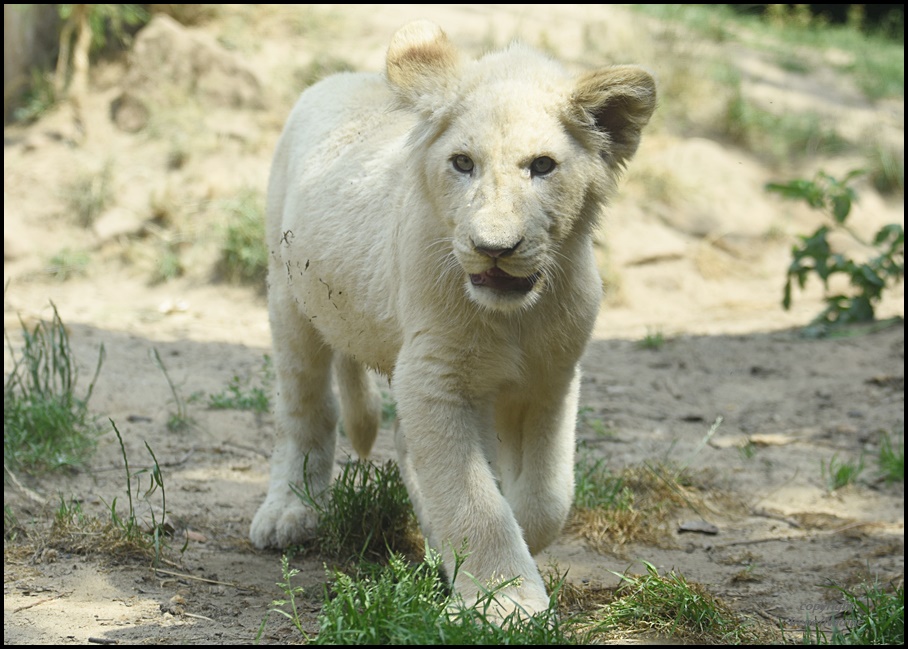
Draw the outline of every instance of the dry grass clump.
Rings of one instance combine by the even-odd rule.
[[[77,501],[66,502],[61,500],[49,532],[42,540],[43,546],[78,555],[97,555],[114,562],[133,560],[153,560],[155,556],[155,549],[150,530],[144,530],[140,528],[128,529],[115,518],[107,520],[84,514]]]
[[[668,528],[669,521],[684,508],[699,510],[705,507],[703,493],[688,472],[660,464],[626,468],[618,474],[610,473],[601,460],[593,463],[583,459],[578,466],[575,504],[565,530],[583,538],[591,549],[602,554],[622,555],[625,547],[633,543],[642,543],[659,547],[669,547],[673,544]]]

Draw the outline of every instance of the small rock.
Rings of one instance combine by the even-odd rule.
[[[719,528],[713,524],[700,520],[698,521],[689,521],[683,522],[679,525],[678,530],[680,532],[693,532],[712,535],[718,534]]]

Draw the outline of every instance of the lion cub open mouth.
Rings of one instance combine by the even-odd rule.
[[[472,286],[493,288],[501,291],[527,293],[532,290],[540,277],[539,271],[528,277],[519,277],[511,275],[505,271],[497,267],[493,267],[481,273],[469,275]]]

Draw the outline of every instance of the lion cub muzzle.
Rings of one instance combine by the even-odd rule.
[[[469,277],[472,286],[490,288],[495,290],[508,292],[527,293],[532,290],[541,275],[538,271],[528,276],[519,276],[510,274],[498,265],[500,259],[512,256],[523,241],[522,237],[517,243],[509,247],[496,247],[481,245],[472,240],[474,250],[482,255],[489,257],[495,265],[480,273],[470,273]]]
[[[517,225],[496,220],[485,224],[482,219],[474,219],[471,233],[462,240],[468,245],[462,247],[461,261],[469,280],[467,290],[472,300],[485,307],[506,311],[528,306],[534,302],[541,287],[542,272],[536,248],[529,241]]]

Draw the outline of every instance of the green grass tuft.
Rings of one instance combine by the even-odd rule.
[[[826,464],[821,461],[821,473],[824,481],[830,491],[834,491],[856,482],[858,478],[865,468],[863,457],[859,458],[857,462],[840,461],[835,454]]]
[[[900,482],[904,482],[904,439],[897,439],[894,443],[890,434],[884,432],[881,437],[880,449],[878,459],[880,469],[884,479],[887,483]]]
[[[150,560],[153,566],[158,567],[171,549],[170,542],[173,530],[166,521],[167,513],[166,495],[163,474],[153,451],[146,441],[145,446],[152,459],[152,466],[135,471],[131,471],[122,437],[114,422],[110,420],[119,443],[123,459],[126,482],[127,510],[122,515],[117,505],[117,498],[107,505],[110,515],[108,520],[85,514],[79,501],[70,497],[68,501],[61,497],[54,518],[48,540],[49,545],[69,553],[80,555],[93,555],[122,560],[133,559]],[[140,520],[136,510],[136,500],[148,501],[155,495],[160,495],[160,506],[148,506],[150,520]],[[133,480],[139,487],[141,476],[149,476],[148,486],[144,491],[137,489],[134,494]]]
[[[50,322],[39,322],[31,331],[20,320],[24,342],[21,352],[17,353],[5,331],[6,341],[13,367],[7,376],[4,387],[4,462],[12,471],[21,468],[31,472],[38,472],[76,466],[82,463],[93,450],[99,430],[87,407],[105,356],[103,344],[100,349],[96,371],[83,397],[76,394],[78,369],[69,341],[69,336],[56,308],[53,304],[53,317]]]
[[[640,349],[656,350],[661,349],[667,341],[663,333],[659,330],[650,330],[637,344]]]
[[[73,250],[69,248],[63,248],[52,256],[46,269],[49,274],[59,281],[65,281],[73,277],[82,276],[86,276],[88,266],[91,260],[89,253],[85,251]]]
[[[264,202],[260,193],[254,190],[244,190],[235,198],[225,203],[224,208],[227,214],[227,224],[225,229],[220,258],[217,265],[217,271],[230,283],[256,285],[264,292],[267,272],[268,253],[265,242],[264,221]]]
[[[628,510],[633,502],[633,495],[622,477],[613,473],[607,468],[605,460],[601,458],[594,460],[584,454],[575,466],[575,487],[574,506],[589,509]]]
[[[113,202],[114,194],[112,186],[113,174],[113,164],[108,160],[98,172],[84,172],[64,189],[64,195],[69,209],[76,223],[85,228],[91,227],[104,211]]]
[[[457,596],[452,594],[443,574],[442,562],[438,554],[430,550],[423,561],[413,564],[400,554],[392,554],[386,565],[364,563],[358,566],[355,576],[339,571],[329,571],[329,581],[323,593],[323,607],[318,616],[318,632],[314,636],[306,633],[297,602],[306,595],[302,588],[292,585],[291,580],[299,572],[290,568],[286,555],[282,560],[282,581],[277,584],[285,596],[273,601],[269,613],[276,613],[289,619],[301,634],[307,644],[324,645],[397,644],[420,645],[554,645],[577,644],[584,632],[574,619],[560,620],[557,614],[557,589],[548,609],[531,617],[517,613],[501,618],[492,614],[498,589],[487,592],[474,607],[465,609]],[[267,622],[266,617],[259,630],[259,640]]]
[[[816,625],[811,628],[809,621],[802,638],[804,644],[855,645],[885,645],[900,646],[904,645],[904,585],[900,584],[888,591],[877,584],[863,585],[863,594],[835,585],[830,585],[829,588],[839,591],[844,599],[843,627],[834,627],[829,636]]]
[[[418,525],[397,465],[391,460],[382,465],[364,460],[346,462],[331,487],[327,498],[323,501],[306,492],[297,493],[305,503],[319,512],[319,519],[315,542],[320,554],[342,562],[357,562],[365,560],[384,561],[390,553],[416,554],[421,552],[423,543],[418,533]]]
[[[270,401],[266,389],[262,387],[249,387],[249,379],[243,380],[235,374],[224,391],[209,395],[208,408],[216,410],[230,409],[237,410],[248,410],[257,413],[264,413],[270,410]]]
[[[625,629],[629,635],[653,636],[683,643],[734,644],[754,643],[760,640],[756,632],[736,613],[725,604],[708,593],[701,585],[688,582],[682,574],[672,571],[662,576],[651,563],[643,561],[647,574],[636,576],[615,574],[623,580],[616,593],[616,599],[603,607],[596,617],[598,628],[615,627]]]
[[[170,376],[156,348],[152,348],[151,353],[152,359],[155,364],[162,372],[170,388],[177,411],[171,413],[167,423],[168,430],[172,432],[182,432],[192,427],[195,423],[194,419],[188,414],[188,408],[185,400],[177,388]]]

